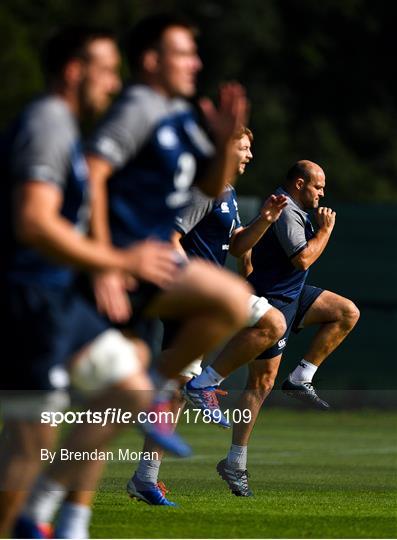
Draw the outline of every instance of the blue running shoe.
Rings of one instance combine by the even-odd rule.
[[[25,538],[36,539],[44,539],[53,538],[53,529],[51,525],[43,524],[38,524],[28,516],[22,515],[17,518],[12,534],[12,538]]]
[[[291,380],[290,374],[287,379],[283,381],[281,388],[284,393],[289,396],[297,399],[310,405],[323,410],[329,410],[330,406],[327,402],[321,399],[317,394],[311,382],[300,382],[296,383]]]
[[[216,387],[212,386],[201,388],[196,388],[192,386],[191,381],[188,381],[182,390],[182,394],[187,401],[196,408],[200,409],[210,417],[212,423],[214,423],[224,428],[231,428],[231,425],[221,412],[216,394],[225,395],[228,393]]]
[[[150,505],[168,506],[177,507],[176,503],[170,501],[165,497],[167,490],[162,482],[158,482],[157,484],[152,484],[140,481],[135,474],[128,482],[127,487],[127,492],[130,498],[145,502]]]
[[[169,401],[155,401],[149,411],[147,411],[146,422],[138,424],[143,433],[155,443],[165,450],[179,457],[189,457],[192,453],[192,449],[174,430],[175,426],[171,419],[173,415]]]

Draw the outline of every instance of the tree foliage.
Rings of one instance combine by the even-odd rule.
[[[200,92],[215,96],[219,80],[237,79],[246,85],[252,108],[250,124],[255,134],[254,161],[238,188],[241,193],[263,195],[280,181],[288,167],[297,159],[303,158],[315,160],[325,168],[328,181],[328,192],[334,199],[358,201],[397,201],[397,159],[396,112],[397,80],[395,73],[393,31],[397,7],[388,0],[267,0],[203,0],[194,4],[183,0],[142,1],[126,0],[93,0],[83,3],[76,0],[3,0],[0,9],[0,66],[3,77],[0,99],[0,121],[3,126],[27,98],[39,90],[42,81],[37,54],[41,44],[52,28],[63,23],[78,23],[107,24],[121,34],[140,17],[161,10],[178,10],[191,16],[201,28],[200,49],[205,65],[200,81]]]

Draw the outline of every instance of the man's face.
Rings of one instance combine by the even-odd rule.
[[[246,165],[250,162],[253,157],[251,150],[251,143],[249,138],[247,135],[243,135],[243,137],[235,142],[235,155],[237,162],[237,170],[238,174],[242,175],[245,171]]]
[[[192,97],[196,91],[196,85],[197,73],[202,69],[202,64],[197,52],[197,47],[192,32],[185,28],[181,27],[170,27],[164,32],[158,52],[158,73],[159,81],[169,96]]]
[[[322,169],[319,167],[317,171],[317,169],[312,173],[309,181],[303,183],[302,188],[300,194],[300,200],[304,209],[314,209],[319,207],[320,199],[324,197],[325,181],[325,175]]]
[[[120,59],[120,55],[116,45],[111,39],[104,38],[92,41],[87,48],[88,59],[84,62],[82,83],[80,89],[80,94],[81,106],[83,113],[87,113],[95,115],[103,113],[110,104],[113,96],[117,93],[120,88],[120,78],[119,73]]]

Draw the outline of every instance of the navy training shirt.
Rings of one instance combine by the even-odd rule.
[[[212,262],[220,266],[224,266],[229,248],[230,238],[235,230],[241,226],[235,190],[232,186],[228,185],[222,194],[216,199],[210,198],[201,193],[198,188],[194,188],[192,203],[182,214],[176,217],[174,228],[184,235],[181,240],[181,244],[189,257],[198,257]]]
[[[309,270],[303,271],[295,268],[290,260],[307,246],[307,242],[314,236],[314,229],[307,212],[300,208],[292,198],[280,187],[275,192],[276,196],[282,194],[288,196],[288,204],[277,221],[273,223],[252,250],[252,258],[253,272],[248,276],[248,280],[253,286],[258,296],[275,297],[288,300],[292,300],[299,296],[307,277]]]
[[[76,121],[65,102],[56,96],[46,94],[28,105],[2,138],[1,146],[2,168],[4,175],[2,185],[2,232],[5,236],[6,256],[2,264],[1,274],[6,281],[28,284],[38,284],[46,286],[69,286],[74,276],[74,270],[57,263],[34,248],[21,244],[16,237],[14,226],[13,205],[13,195],[18,186],[28,181],[42,182],[54,185],[62,192],[62,201],[61,214],[83,233],[87,230],[88,212],[88,172],[79,137],[79,133]]]
[[[114,172],[108,183],[109,203],[109,218],[113,241],[118,246],[125,246],[137,240],[153,237],[163,240],[169,240],[177,214],[188,205],[191,199],[191,185],[196,177],[206,165],[208,160],[214,154],[214,147],[197,122],[194,110],[189,103],[181,99],[170,99],[143,85],[135,85],[126,88],[122,94],[114,104],[88,145],[88,151],[103,158],[113,166]]]

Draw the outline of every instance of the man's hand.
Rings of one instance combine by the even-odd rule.
[[[265,202],[260,211],[260,215],[261,219],[269,223],[273,223],[278,220],[283,210],[288,204],[288,198],[284,195],[271,195]]]
[[[162,288],[166,288],[171,285],[182,266],[182,258],[180,254],[176,252],[171,243],[167,243],[155,240],[146,240],[137,243],[125,250],[126,264],[126,270],[130,272],[134,278],[141,280],[148,281]]]
[[[219,92],[219,105],[217,109],[212,101],[207,98],[200,99],[200,106],[205,117],[209,127],[213,134],[217,145],[223,146],[229,143],[233,138],[240,127],[247,124],[249,106],[244,87],[237,82],[232,82],[221,85]]]
[[[93,285],[97,308],[99,312],[105,314],[112,322],[121,323],[128,321],[132,314],[132,309],[127,292],[128,289],[133,289],[137,282],[129,276],[124,276],[122,273],[109,271],[97,274],[93,278]]]
[[[335,224],[336,214],[337,213],[330,208],[324,207],[319,207],[316,213],[316,218],[319,228],[327,230],[328,232],[332,232],[333,228]]]

